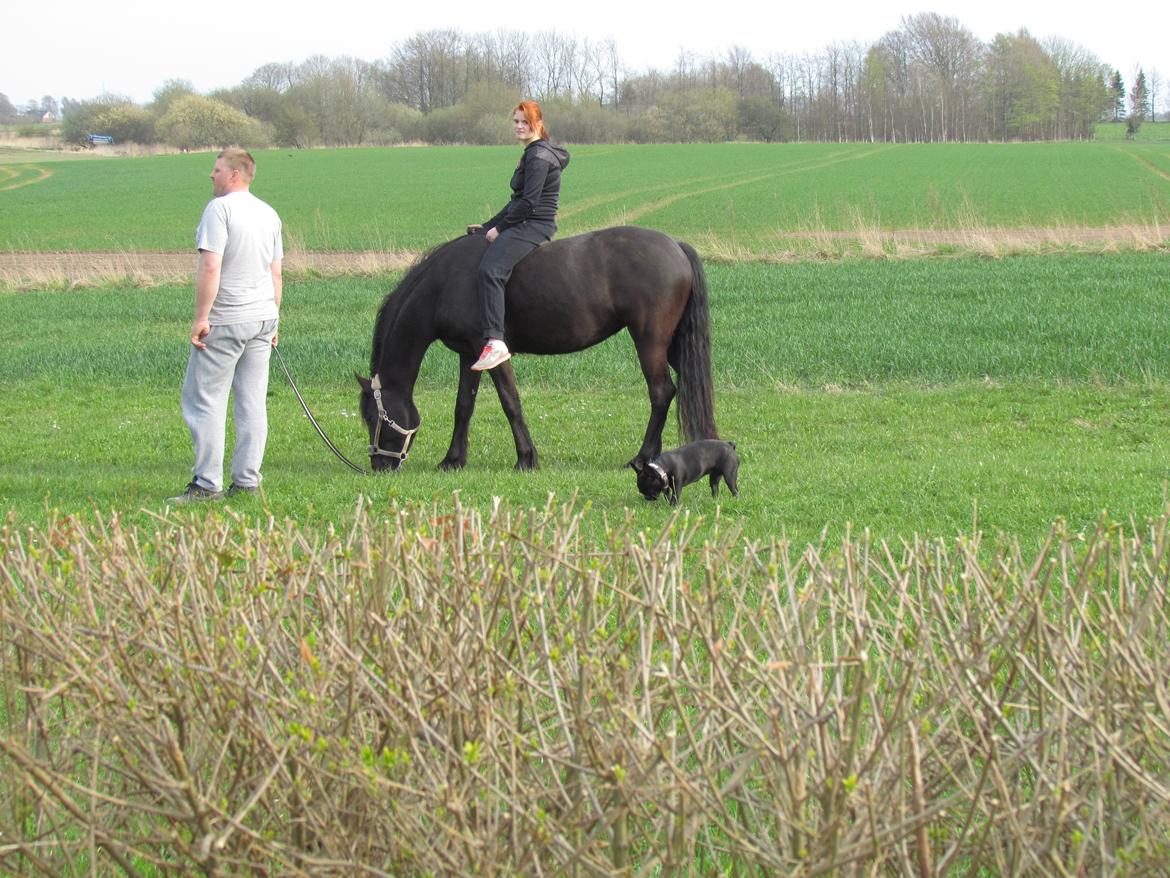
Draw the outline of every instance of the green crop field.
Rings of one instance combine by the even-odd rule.
[[[1156,252],[1114,255],[710,266],[718,421],[742,451],[741,498],[712,500],[702,483],[686,489],[682,503],[696,515],[734,521],[752,538],[841,536],[849,523],[892,539],[911,533],[954,534],[977,526],[1035,542],[1058,517],[1081,529],[1105,513],[1122,519],[1155,514],[1162,506],[1170,464],[1170,309],[1166,309],[1168,257]],[[186,286],[29,292],[0,296],[0,457],[0,495],[23,520],[112,508],[148,519],[189,476],[190,441],[177,409],[191,294]],[[516,371],[543,467],[534,474],[515,474],[511,437],[489,383],[480,395],[467,470],[437,473],[451,430],[457,360],[439,345],[427,356],[416,395],[423,422],[412,458],[398,475],[363,479],[336,462],[312,432],[275,364],[270,392],[271,434],[265,497],[235,504],[241,512],[323,522],[345,520],[360,493],[382,510],[394,502],[440,501],[458,489],[466,502],[489,505],[494,495],[524,507],[579,494],[607,519],[655,529],[669,517],[666,505],[642,502],[623,463],[635,453],[645,425],[648,403],[630,342],[624,333],[595,349],[574,356],[516,359]],[[287,288],[281,347],[319,418],[347,453],[361,459],[365,440],[352,373],[367,369],[374,314],[392,280],[291,278]]]
[[[752,537],[841,535],[850,523],[892,538],[915,532],[951,535],[974,525],[1035,541],[1057,517],[1084,528],[1101,516],[1147,516],[1162,508],[1170,467],[1169,261],[1163,243],[1130,252],[771,263],[724,254],[766,254],[778,236],[816,230],[1095,227],[1137,223],[1156,230],[1170,219],[1170,147],[1149,142],[997,145],[730,145],[576,148],[561,202],[563,234],[622,221],[658,227],[725,255],[710,263],[718,419],[723,433],[741,445],[743,496],[713,501],[699,485],[686,490],[685,506],[708,519],[731,516]],[[103,285],[78,289],[47,280],[42,288],[0,294],[0,496],[21,519],[112,509],[147,518],[188,479],[190,447],[177,402],[191,302],[190,286]],[[360,492],[378,503],[441,500],[455,491],[481,504],[498,495],[523,506],[579,493],[612,520],[655,528],[669,512],[641,501],[625,463],[639,445],[647,414],[645,388],[624,333],[596,349],[571,357],[517,359],[516,370],[543,469],[516,475],[509,432],[490,386],[480,396],[468,469],[452,475],[434,471],[450,437],[456,366],[453,354],[435,347],[425,363],[416,398],[424,420],[414,456],[398,477],[362,480],[333,460],[311,431],[274,365],[266,498],[240,508],[312,521],[344,520]],[[260,153],[256,191],[280,208],[291,245],[318,250],[425,249],[499,206],[516,150],[486,147]],[[128,159],[0,163],[0,251],[186,250],[208,190],[209,153]],[[327,278],[293,274],[288,278],[282,347],[323,423],[350,454],[360,457],[366,438],[356,411],[355,371],[366,371],[375,310],[396,276]]]
[[[1170,143],[1059,143],[1055,144],[913,145],[777,145],[747,144],[572,147],[573,161],[565,177],[560,218],[563,235],[622,222],[651,226],[713,249],[767,256],[785,235],[865,229],[998,229],[1137,226],[1156,227],[1170,222]],[[451,147],[260,152],[255,192],[280,207],[291,245],[310,250],[421,250],[457,234],[469,222],[483,220],[507,200],[507,179],[516,158],[516,149]],[[210,196],[208,174],[212,160],[209,154],[81,161],[0,164],[0,251],[189,250],[198,212]]]

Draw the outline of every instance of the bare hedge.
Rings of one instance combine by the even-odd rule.
[[[1141,527],[1104,525],[1083,538],[1054,530],[1037,552],[968,538],[881,544],[860,535],[834,547],[745,542],[731,529],[696,529],[678,517],[658,536],[595,521],[574,504],[530,510],[464,508],[458,499],[374,516],[361,503],[344,531],[241,521],[222,511],[201,522],[161,517],[153,530],[125,525],[116,517],[0,527],[0,871],[20,875],[736,875],[1149,874],[1170,871],[1170,725],[1168,591],[1170,515]]]

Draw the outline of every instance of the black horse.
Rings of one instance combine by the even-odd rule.
[[[649,392],[651,412],[643,443],[634,460],[644,462],[660,454],[662,432],[675,389],[667,363],[678,373],[678,415],[686,440],[718,438],[714,417],[707,286],[702,265],[694,249],[657,231],[634,227],[615,227],[561,239],[539,247],[518,264],[506,288],[506,342],[513,353],[562,354],[586,349],[627,327],[634,342]],[[460,469],[467,461],[469,426],[482,373],[470,370],[483,344],[476,279],[477,267],[487,243],[481,234],[454,239],[423,256],[382,303],[374,329],[370,379],[361,378],[361,411],[369,428],[371,465],[377,470],[400,467],[421,419],[411,396],[426,349],[438,339],[461,357],[453,437],[440,469]],[[511,361],[489,371],[515,438],[518,470],[537,468],[537,454],[523,416]]]

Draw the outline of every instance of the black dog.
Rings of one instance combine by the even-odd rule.
[[[637,487],[646,500],[654,500],[664,492],[671,505],[677,505],[681,488],[709,474],[712,497],[717,496],[719,478],[723,478],[733,496],[738,496],[737,477],[739,459],[734,443],[720,440],[700,440],[662,454],[652,461],[644,463],[633,461],[628,465],[637,472]]]

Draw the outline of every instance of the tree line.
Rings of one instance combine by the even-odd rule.
[[[62,137],[77,144],[97,132],[125,141],[195,148],[231,143],[291,147],[393,144],[407,142],[493,144],[511,142],[510,127],[501,123],[520,96],[542,100],[555,137],[568,142],[827,141],[920,142],[1087,139],[1101,120],[1127,120],[1131,133],[1152,117],[1161,78],[1139,71],[1131,88],[1087,50],[1060,37],[1039,41],[1024,30],[982,42],[956,19],[926,12],[906,18],[874,44],[832,44],[818,53],[759,57],[736,45],[722,56],[702,59],[682,52],[671,69],[630,74],[613,41],[582,40],[552,31],[532,34],[512,30],[468,35],[452,29],[424,31],[395,43],[386,59],[371,62],[350,57],[315,56],[300,63],[267,63],[234,87],[200,95],[186,81],[167,81],[144,107],[112,94],[88,100],[63,99]],[[0,117],[14,109],[1,94]]]

